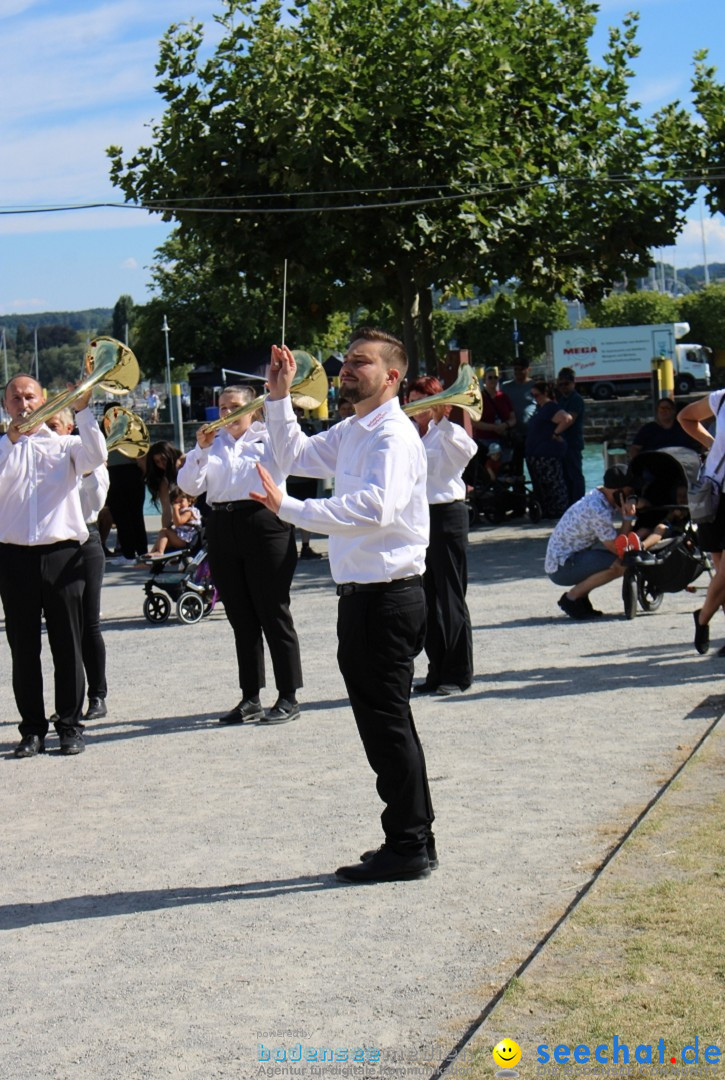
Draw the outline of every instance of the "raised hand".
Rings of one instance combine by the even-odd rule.
[[[280,347],[273,345],[271,349],[271,356],[268,376],[269,398],[273,400],[280,400],[289,395],[292,383],[297,367],[294,357],[290,349],[285,345]]]

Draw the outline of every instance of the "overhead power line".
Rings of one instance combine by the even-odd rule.
[[[39,206],[19,206],[0,207],[0,216],[43,214],[98,209],[140,210],[153,213],[174,213],[256,215],[310,214],[403,208],[447,202],[473,200],[494,195],[521,192],[537,187],[557,187],[569,185],[620,185],[644,182],[667,184],[703,184],[725,181],[725,173],[694,173],[671,177],[632,175],[608,175],[585,177],[556,177],[527,182],[494,184],[465,191],[453,190],[453,185],[419,185],[393,188],[342,189],[221,196],[183,196],[173,200],[150,200],[139,203],[106,201]],[[234,201],[245,203],[276,199],[307,199],[311,197],[349,195],[368,196],[375,193],[431,190],[443,191],[447,188],[450,193],[382,201],[331,203],[309,206],[250,206],[244,205],[220,206],[215,204]]]

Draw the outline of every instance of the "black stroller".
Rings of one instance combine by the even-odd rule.
[[[709,555],[700,551],[697,536],[697,527],[692,523],[687,502],[688,478],[693,479],[699,470],[700,460],[696,451],[675,447],[664,450],[641,453],[630,462],[630,471],[639,501],[635,529],[652,529],[663,523],[667,525],[667,536],[647,551],[629,552],[624,556],[625,568],[622,590],[625,618],[634,619],[638,606],[649,612],[657,610],[661,604],[665,593],[679,592],[687,588],[704,572],[713,573]]]
[[[161,557],[147,560],[151,575],[144,585],[145,597],[143,608],[144,615],[149,622],[160,623],[167,621],[171,613],[172,603],[176,606],[177,617],[184,623],[193,624],[212,612],[218,600],[218,594],[212,580],[206,550],[200,539],[194,546],[169,553]]]

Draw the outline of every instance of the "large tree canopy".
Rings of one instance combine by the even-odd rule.
[[[650,263],[649,248],[672,243],[680,222],[682,192],[659,184],[653,163],[654,134],[628,99],[630,61],[637,51],[634,17],[611,32],[609,52],[599,66],[586,53],[598,5],[584,0],[300,0],[289,11],[275,0],[225,0],[219,20],[224,34],[212,57],[204,58],[202,26],[172,27],[161,43],[158,91],[166,104],[162,118],[152,126],[153,142],[126,161],[120,147],[111,148],[112,177],[128,199],[147,204],[177,223],[178,244],[208,255],[241,299],[240,271],[245,288],[281,291],[282,267],[288,259],[290,303],[300,321],[322,322],[334,309],[376,308],[393,301],[414,364],[419,341],[432,364],[431,287],[446,289],[516,279],[531,293],[549,296],[560,290],[591,300],[622,273],[641,274]]]

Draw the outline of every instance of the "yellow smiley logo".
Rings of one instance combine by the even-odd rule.
[[[518,1044],[514,1041],[508,1038],[504,1038],[493,1048],[492,1055],[496,1064],[503,1068],[513,1068],[520,1061],[521,1055],[521,1050]]]

